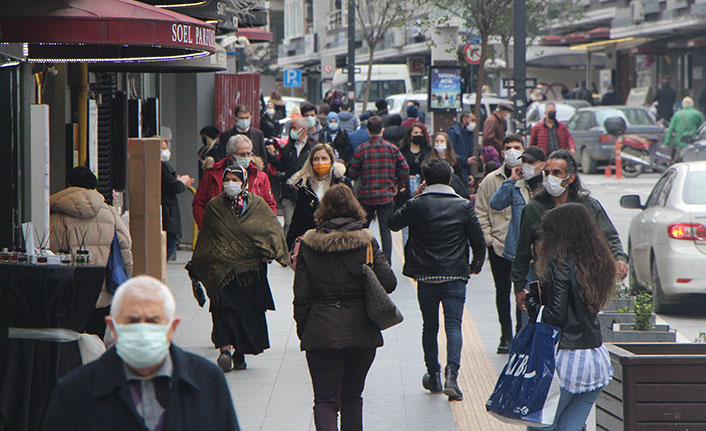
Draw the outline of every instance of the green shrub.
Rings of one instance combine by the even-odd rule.
[[[634,329],[640,331],[646,331],[651,329],[651,318],[653,311],[652,295],[646,291],[636,296],[633,313],[635,314]]]

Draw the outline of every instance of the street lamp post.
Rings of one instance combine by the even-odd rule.
[[[348,23],[348,45],[347,66],[348,76],[347,87],[348,93],[346,96],[349,100],[352,112],[355,111],[355,66],[355,5],[354,0],[348,0],[348,15],[347,19]]]
[[[514,74],[513,78],[514,82],[515,97],[514,102],[514,113],[516,124],[518,124],[522,133],[526,133],[526,107],[527,103],[526,86],[526,21],[526,7],[525,0],[514,0]]]

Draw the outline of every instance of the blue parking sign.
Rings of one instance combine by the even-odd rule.
[[[283,81],[284,87],[302,87],[302,73],[301,69],[284,69],[284,77]]]

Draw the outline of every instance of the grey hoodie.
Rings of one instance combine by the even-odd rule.
[[[341,130],[346,130],[349,134],[359,128],[359,122],[358,117],[354,114],[350,112],[345,111],[341,111],[338,115],[339,119],[339,126]]]

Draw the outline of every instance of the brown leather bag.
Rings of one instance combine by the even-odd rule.
[[[380,330],[384,330],[402,322],[404,317],[399,310],[380,283],[375,273],[372,268],[374,260],[372,242],[367,246],[366,257],[366,262],[363,266],[366,312],[368,316],[376,325]]]

